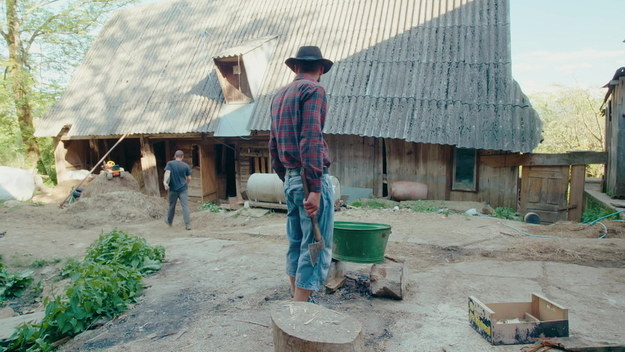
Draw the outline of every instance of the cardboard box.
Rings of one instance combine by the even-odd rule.
[[[569,337],[568,310],[553,302],[535,293],[531,297],[531,302],[491,303],[483,303],[471,295],[468,301],[469,322],[472,327],[493,345],[510,344],[525,344],[534,343],[536,338]]]

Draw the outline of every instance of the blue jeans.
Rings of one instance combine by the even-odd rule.
[[[169,205],[167,217],[167,223],[172,224],[173,222],[177,200],[180,199],[183,215],[184,223],[189,226],[191,225],[189,209],[188,202],[188,190],[177,192],[170,189],[168,192],[168,199]]]
[[[332,251],[334,216],[334,196],[329,174],[323,174],[320,206],[316,216],[325,247],[320,253],[316,265],[312,267],[308,245],[315,242],[312,223],[303,206],[304,194],[301,177],[287,174],[284,183],[284,191],[288,209],[287,218],[287,233],[289,245],[286,257],[286,274],[295,278],[295,283],[298,288],[317,291],[323,287],[328,272],[332,257]]]

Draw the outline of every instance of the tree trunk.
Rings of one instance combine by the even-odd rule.
[[[9,51],[9,59],[8,74],[10,78],[12,87],[12,93],[22,139],[26,149],[27,162],[33,165],[39,160],[39,148],[34,135],[34,130],[32,110],[29,95],[32,84],[32,80],[27,69],[28,64],[27,60],[28,56],[24,49],[22,41],[20,37],[20,21],[17,10],[17,0],[6,0],[6,11],[8,30],[5,37]]]

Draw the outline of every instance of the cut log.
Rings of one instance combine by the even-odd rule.
[[[334,311],[315,304],[304,302],[291,302],[281,305],[278,310],[274,311],[271,316],[275,352],[364,352],[364,342],[361,323],[346,314]]]
[[[328,275],[326,279],[325,286],[329,292],[334,292],[342,287],[346,280],[345,274],[346,272],[345,264],[344,262],[333,259],[329,268]]]
[[[545,339],[545,341],[556,347],[561,348],[567,351],[582,352],[620,352],[625,351],[625,344],[604,343],[598,342],[590,341],[581,337],[563,337],[561,338],[553,338]]]
[[[404,263],[390,260],[385,260],[383,263],[375,264],[371,266],[370,281],[370,287],[372,296],[379,297],[383,297],[401,300],[405,290],[405,286],[403,282]]]

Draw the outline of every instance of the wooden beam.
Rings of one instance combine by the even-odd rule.
[[[484,155],[479,158],[480,162],[488,166],[493,167],[531,166],[557,166],[576,165],[599,164],[606,164],[608,159],[607,152],[568,152],[570,153],[552,154],[521,154],[499,155]]]
[[[155,157],[152,145],[148,139],[144,137],[140,137],[141,149],[141,162],[142,172],[144,183],[144,187],[145,193],[151,196],[160,196],[160,190],[157,170],[156,165],[156,157]]]
[[[567,351],[584,352],[621,352],[625,350],[625,344],[615,344],[596,342],[577,336],[572,337],[552,338],[544,340],[550,344],[544,344],[547,346],[563,348]]]
[[[569,204],[570,207],[575,206],[575,207],[570,209],[568,213],[568,220],[570,221],[581,222],[582,211],[584,196],[585,173],[586,167],[585,165],[573,165],[571,168],[570,189]]]

